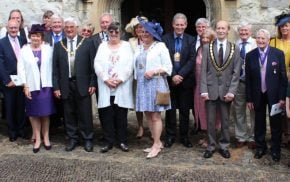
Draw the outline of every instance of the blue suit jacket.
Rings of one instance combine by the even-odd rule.
[[[8,35],[0,40],[0,83],[6,85],[11,81],[10,76],[11,75],[16,75],[17,73],[17,61],[16,56],[14,52],[11,44],[9,40]],[[19,43],[21,48],[26,42],[23,38],[18,36]]]
[[[287,79],[285,65],[285,60],[284,53],[278,49],[269,46],[269,52],[267,60],[266,70],[266,74],[265,78],[267,90],[268,101],[270,106],[279,102],[279,100],[285,100],[286,95],[287,83]],[[255,108],[258,108],[261,98],[261,78],[260,71],[259,56],[259,52],[258,47],[247,54],[245,59],[246,63],[246,69],[245,67],[246,75],[246,98],[247,102],[253,102]]]

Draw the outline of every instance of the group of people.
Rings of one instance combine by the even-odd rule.
[[[69,139],[65,151],[72,151],[79,144],[81,135],[85,151],[89,152],[93,151],[93,139],[92,96],[95,92],[104,145],[99,152],[108,152],[116,144],[124,152],[128,152],[127,137],[128,109],[135,109],[138,123],[137,138],[141,138],[144,132],[143,123],[143,113],[146,118],[153,142],[149,148],[144,149],[148,158],[155,158],[164,147],[170,148],[178,137],[181,144],[187,148],[194,147],[189,139],[190,109],[194,117],[196,130],[207,132],[207,138],[201,139],[198,143],[206,149],[203,155],[204,159],[212,157],[217,148],[222,157],[230,158],[230,134],[229,130],[231,110],[235,125],[236,147],[246,146],[256,150],[254,157],[258,159],[265,155],[268,147],[265,139],[266,131],[266,110],[268,106],[271,132],[271,146],[270,153],[274,161],[280,161],[282,140],[288,143],[287,117],[278,112],[270,114],[273,108],[280,110],[286,109],[287,116],[290,117],[290,87],[287,92],[287,77],[290,61],[290,14],[284,13],[276,18],[278,33],[277,37],[270,41],[270,32],[265,29],[258,30],[253,38],[251,24],[242,22],[238,27],[239,38],[235,44],[228,40],[230,24],[220,19],[212,29],[207,18],[199,18],[195,24],[197,36],[193,37],[185,32],[188,24],[186,15],[179,13],[175,14],[172,20],[173,31],[163,35],[163,30],[160,24],[143,16],[133,17],[124,30],[133,35],[128,41],[124,40],[120,23],[113,20],[113,16],[107,12],[100,16],[100,33],[94,34],[93,24],[85,23],[79,31],[77,21],[72,18],[63,19],[49,10],[43,15],[44,24],[33,24],[30,30],[23,26],[23,18],[19,10],[12,10],[6,27],[1,29],[0,52],[0,74],[1,88],[4,95],[7,122],[10,141],[14,141],[19,137],[25,137],[25,113],[29,118],[33,131],[32,137],[34,154],[38,152],[42,144],[46,150],[50,150],[49,128],[51,116],[63,117],[64,125]],[[165,137],[164,146],[161,140],[161,135],[163,130],[161,112],[165,110]],[[250,126],[247,122],[246,114],[247,106],[250,112]],[[221,135],[218,141],[215,134],[221,129]],[[177,109],[179,114],[179,122],[177,122]],[[177,132],[177,123],[179,123],[179,132]]]

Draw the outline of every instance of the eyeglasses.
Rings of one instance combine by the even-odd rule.
[[[89,29],[82,29],[82,32],[86,32],[91,33],[93,31]]]
[[[109,34],[114,34],[112,33],[119,34],[119,30],[109,30],[109,32],[108,30]]]

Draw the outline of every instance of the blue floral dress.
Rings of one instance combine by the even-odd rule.
[[[171,104],[165,106],[161,105],[157,105],[155,104],[156,98],[156,93],[157,91],[166,92],[169,90],[168,89],[166,77],[154,77],[151,79],[146,79],[144,76],[146,69],[146,63],[147,51],[143,51],[137,58],[135,68],[136,68],[137,80],[136,102],[136,111],[142,112],[146,111],[153,112],[157,112],[164,111],[170,109],[171,109]]]

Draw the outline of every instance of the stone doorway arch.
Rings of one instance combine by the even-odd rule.
[[[113,14],[115,19],[116,20],[120,22],[121,22],[121,11],[122,3],[126,1],[127,0],[92,0],[92,2],[88,15],[89,13],[89,18],[96,26],[96,28],[97,32],[99,28],[98,25],[98,20],[100,16],[103,12],[109,12]],[[206,16],[210,21],[213,25],[217,20],[221,19],[221,0],[203,0],[204,4],[206,8]]]

